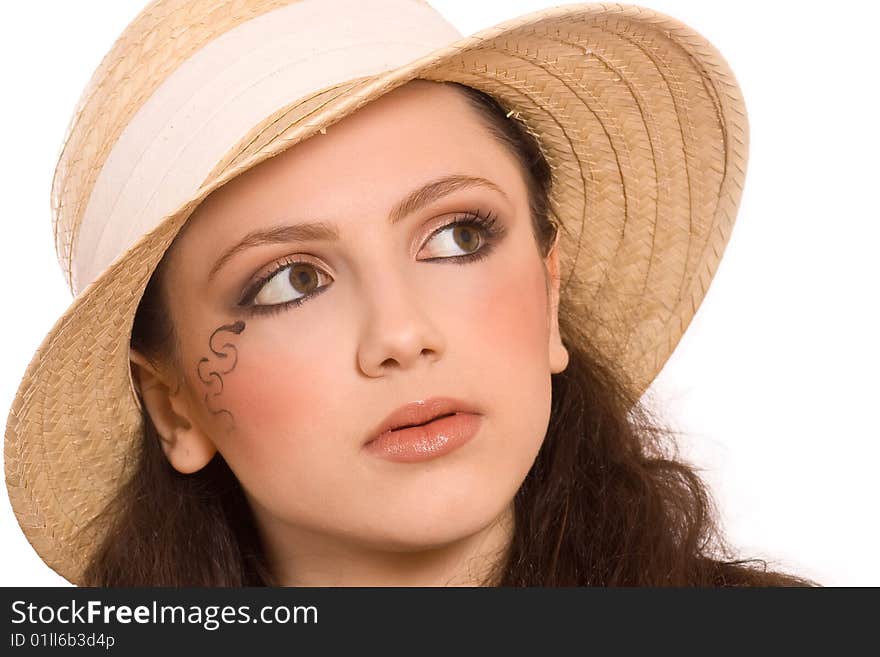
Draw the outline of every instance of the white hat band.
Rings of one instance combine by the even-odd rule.
[[[256,123],[284,106],[312,92],[352,78],[369,75],[396,68],[457,40],[462,35],[428,4],[411,0],[303,0],[252,18],[209,42],[170,74],[133,117],[115,143],[95,183],[79,227],[72,258],[72,288],[76,295],[121,254],[193,195],[219,161]],[[303,25],[313,25],[315,29],[302,31]]]

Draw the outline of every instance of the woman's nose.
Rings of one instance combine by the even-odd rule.
[[[363,292],[365,316],[358,352],[358,362],[363,373],[372,378],[387,375],[390,370],[411,368],[419,365],[420,361],[433,362],[440,358],[446,346],[443,336],[426,311],[426,299],[419,293],[412,281],[407,282],[402,274],[382,277],[381,284],[375,284]]]

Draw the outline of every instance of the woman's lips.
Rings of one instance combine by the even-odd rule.
[[[441,417],[421,425],[384,432],[364,446],[366,450],[379,457],[398,462],[420,462],[441,456],[456,449],[467,442],[477,433],[482,421],[482,415],[471,413],[457,413]]]

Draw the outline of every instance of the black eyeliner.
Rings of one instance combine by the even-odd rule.
[[[454,264],[465,264],[482,260],[493,252],[494,246],[506,233],[507,229],[498,223],[497,216],[493,213],[484,214],[477,209],[464,213],[452,221],[438,228],[428,237],[428,241],[438,233],[458,225],[476,226],[484,233],[485,239],[481,247],[475,252],[458,256],[445,256],[425,259],[418,262],[450,262]],[[299,263],[300,261],[284,262],[249,285],[238,303],[249,315],[269,316],[287,309],[298,306],[329,288],[328,284],[296,299],[276,304],[251,304],[265,284],[285,269]]]

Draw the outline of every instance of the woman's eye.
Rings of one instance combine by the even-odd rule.
[[[429,239],[425,246],[433,244],[428,257],[433,258],[466,255],[474,253],[482,247],[484,240],[480,227],[470,223],[457,223],[442,228]]]
[[[250,302],[254,305],[275,305],[295,301],[309,295],[319,288],[322,278],[330,279],[325,273],[309,263],[300,262],[290,264],[281,268],[268,279],[262,286]]]
[[[249,306],[256,313],[276,312],[283,308],[295,306],[325,291],[333,279],[319,267],[308,262],[301,261],[281,264],[276,270],[252,285],[239,303],[240,307]],[[467,214],[467,218],[458,220],[439,229],[429,238],[422,250],[428,252],[426,260],[446,260],[460,264],[485,258],[493,250],[493,246],[506,234],[506,228],[496,224],[496,219],[490,215],[485,217],[475,212]]]

